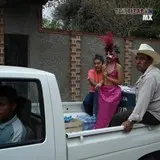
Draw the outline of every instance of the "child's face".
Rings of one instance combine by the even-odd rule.
[[[95,59],[94,62],[94,67],[97,72],[98,72],[102,71],[102,67],[103,63],[98,59]]]

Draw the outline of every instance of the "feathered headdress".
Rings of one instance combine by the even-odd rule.
[[[106,53],[109,52],[113,52],[114,51],[113,40],[113,36],[111,32],[107,32],[105,36],[100,36],[101,40],[103,40],[103,41],[105,45],[105,49]]]

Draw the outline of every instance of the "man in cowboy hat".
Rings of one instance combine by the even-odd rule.
[[[130,132],[132,128],[134,123],[141,123],[149,125],[156,125],[160,124],[160,70],[157,68],[152,65],[154,65],[160,63],[160,56],[157,52],[156,53],[152,47],[146,44],[141,44],[138,50],[131,50],[131,52],[135,54],[136,58],[135,59],[137,70],[141,72],[142,74],[136,83],[136,105],[133,111],[128,111],[116,114],[113,118],[110,124],[110,126],[118,126],[122,124],[124,127],[124,131],[126,132]]]

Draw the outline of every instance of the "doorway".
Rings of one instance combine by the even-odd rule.
[[[4,49],[5,55],[5,65],[15,66],[19,66],[26,67],[28,66],[28,35],[12,34],[5,34],[5,51]]]

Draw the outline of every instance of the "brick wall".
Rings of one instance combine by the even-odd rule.
[[[132,48],[132,41],[128,39],[125,38],[124,41],[124,83],[125,85],[129,85],[131,84],[132,72],[131,74],[132,68],[132,56],[129,50]]]
[[[81,92],[80,85],[80,80],[82,80],[81,73],[81,57],[82,57],[81,53],[82,47],[81,42],[82,44],[81,39],[82,37],[78,35],[71,35],[70,40],[70,86],[70,99],[73,101],[77,101],[81,100],[81,95],[80,90]],[[124,58],[123,56],[124,64],[123,62],[124,70],[124,84],[127,85],[131,85],[132,73],[132,55],[129,50],[132,49],[132,40],[125,38],[124,41]]]
[[[81,36],[77,35],[71,35],[70,40],[70,92],[71,100],[74,101],[79,101],[80,99],[80,76],[81,60]]]
[[[0,8],[0,65],[4,64],[4,9],[2,8]]]

